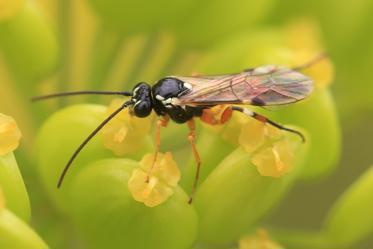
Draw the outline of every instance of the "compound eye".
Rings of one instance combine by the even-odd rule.
[[[152,109],[151,103],[143,100],[144,101],[142,101],[138,103],[134,106],[134,110],[135,116],[140,117],[146,117],[151,113]]]

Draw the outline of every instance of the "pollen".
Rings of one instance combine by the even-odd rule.
[[[0,156],[2,156],[7,154],[13,151],[19,146],[19,142],[21,138],[21,133],[14,119],[11,117],[0,113]]]
[[[174,189],[177,185],[180,179],[180,172],[177,164],[174,160],[171,153],[169,152],[164,154],[158,153],[154,166],[149,178],[149,181],[146,181],[148,172],[153,164],[155,154],[148,154],[143,157],[139,164],[139,168],[134,169],[128,183],[129,190],[135,200],[144,204],[149,207],[154,207],[159,205],[164,202],[173,195]]]
[[[253,235],[246,236],[240,239],[239,244],[239,249],[282,249],[283,247],[278,244],[270,239],[268,234],[266,230],[262,229],[258,229],[258,231]]]
[[[22,6],[24,2],[24,0],[0,0],[0,20],[6,20],[11,18],[16,15]]]
[[[131,114],[128,108],[121,112],[108,123],[102,130],[102,134],[105,147],[113,151],[115,155],[121,156],[126,154],[133,153],[143,146],[146,137],[149,133],[151,126],[153,117],[152,115],[146,118],[138,118]],[[123,104],[124,100],[120,99],[114,99],[111,103],[107,109],[106,115],[110,115],[112,113]]]

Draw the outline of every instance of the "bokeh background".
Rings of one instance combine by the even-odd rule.
[[[225,59],[235,56],[249,67],[266,63],[280,63],[297,54],[277,49],[278,33],[292,25],[297,27],[292,40],[306,47],[318,42],[320,50],[328,53],[335,67],[335,78],[331,85],[341,129],[342,139],[340,155],[328,172],[299,183],[264,221],[275,226],[316,231],[321,227],[323,219],[334,202],[342,192],[373,164],[373,82],[372,78],[373,56],[373,0],[334,0],[326,1],[266,0],[256,1],[234,0],[230,1],[218,0],[197,1],[191,0],[172,1],[92,0],[73,1],[69,0],[0,0],[0,112],[15,117],[24,136],[21,147],[16,154],[30,197],[32,209],[32,225],[52,248],[80,248],[69,223],[54,208],[40,182],[33,158],[35,136],[39,127],[48,115],[60,107],[81,102],[109,103],[107,98],[86,98],[62,99],[39,105],[33,105],[29,102],[30,96],[57,91],[92,89],[119,90],[130,89],[139,81],[153,82],[165,75],[176,74],[190,74],[198,70],[197,64],[204,61],[215,61],[214,73],[225,73],[240,70],[234,63],[227,63]],[[373,238],[361,242],[360,248],[373,248]],[[178,143],[165,145],[166,149],[173,148]]]

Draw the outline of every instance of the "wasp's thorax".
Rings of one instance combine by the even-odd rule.
[[[182,106],[179,102],[179,97],[190,92],[191,90],[191,86],[176,78],[171,77],[167,77],[160,80],[151,88],[147,83],[142,82],[137,84],[133,89],[132,96],[132,111],[135,116],[140,117],[147,117],[151,112],[153,108],[159,117],[168,115],[171,119],[177,123],[184,123],[186,122],[195,116],[201,116],[203,107]]]
[[[147,117],[151,112],[153,107],[151,93],[151,88],[147,83],[141,82],[136,85],[133,89],[132,95],[132,99],[131,99],[133,103],[132,110],[135,116],[140,117]]]
[[[174,121],[178,123],[184,123],[189,120],[194,116],[201,116],[203,107],[198,107],[184,106],[180,105],[179,97],[185,95],[191,91],[191,86],[188,84],[176,78],[172,77],[167,77],[158,81],[152,88],[153,103],[153,107],[155,111],[158,115],[168,115]]]

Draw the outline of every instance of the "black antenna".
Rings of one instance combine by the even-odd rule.
[[[329,57],[327,53],[325,52],[323,52],[319,54],[311,60],[302,65],[292,68],[292,70],[299,71],[309,67],[315,64],[324,59]]]
[[[64,179],[66,174],[72,163],[77,156],[89,141],[114,117],[125,108],[134,102],[132,102],[131,100],[126,102],[119,108],[111,114],[85,139],[75,151],[73,155],[71,157],[63,170],[58,182],[57,187],[59,189]]]
[[[64,92],[46,95],[38,96],[31,98],[31,101],[37,101],[49,99],[59,97],[71,96],[80,95],[87,95],[91,94],[102,95],[115,95],[128,96],[132,96],[132,94],[133,93],[124,91],[125,92],[105,91],[78,91],[74,92]]]

